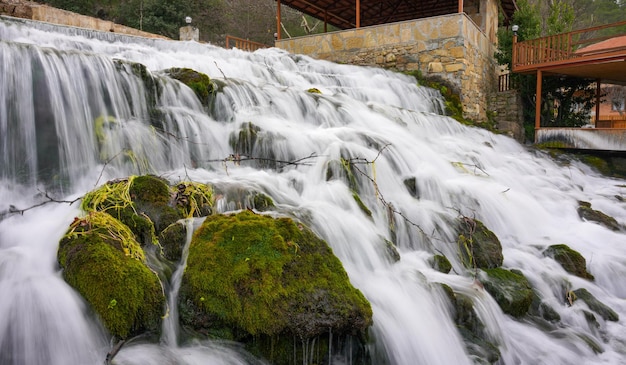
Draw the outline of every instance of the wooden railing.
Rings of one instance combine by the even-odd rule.
[[[515,42],[513,46],[513,71],[519,72],[523,72],[525,68],[531,68],[535,66],[580,59],[600,53],[607,53],[626,50],[626,46],[620,46],[612,48],[590,49],[586,52],[585,47],[618,36],[626,36],[626,20],[621,22],[604,25],[536,39],[519,42]],[[611,35],[597,36],[602,33]]]
[[[511,77],[511,73],[507,73],[505,74],[499,75],[498,82],[498,91],[501,92],[509,91],[515,89],[516,89],[517,85],[516,86],[515,81],[516,80]]]
[[[249,51],[251,52],[261,48],[267,48],[268,46],[262,43],[252,41],[245,39],[227,35],[226,38],[226,48],[236,48],[242,50]]]

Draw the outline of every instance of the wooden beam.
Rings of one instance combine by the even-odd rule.
[[[458,0],[458,13],[463,13],[464,9],[464,7],[463,0]]]
[[[360,28],[360,14],[361,10],[360,5],[360,0],[356,0],[356,28]]]
[[[537,142],[537,132],[540,128],[541,110],[541,104],[542,98],[541,100],[542,88],[542,70],[537,70],[536,91],[536,100],[535,123],[535,142]]]
[[[276,39],[279,40],[281,39],[281,0],[277,0],[277,33]]]

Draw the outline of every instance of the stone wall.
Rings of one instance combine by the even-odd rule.
[[[276,46],[292,53],[305,54],[318,59],[326,59],[334,62],[373,66],[378,66],[399,71],[420,71],[424,77],[432,77],[443,80],[459,91],[465,117],[479,121],[486,121],[489,97],[497,85],[496,66],[493,56],[495,49],[493,44],[467,14],[462,13],[361,28],[276,41]]]
[[[523,125],[523,113],[521,97],[517,90],[508,90],[510,91],[498,92],[491,94],[490,106],[493,113],[494,112],[498,130],[505,132],[506,134],[520,142],[524,143],[525,137],[525,133]]]
[[[0,0],[0,15],[4,15],[21,18],[40,21],[67,26],[71,26],[107,32],[112,32],[149,38],[158,38],[167,39],[167,37],[157,35],[121,25],[109,21],[82,15],[68,11],[58,9],[41,4],[28,1],[18,0]]]

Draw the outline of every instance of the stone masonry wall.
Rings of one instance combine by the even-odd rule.
[[[24,0],[0,0],[0,15],[4,15],[21,18],[40,21],[67,26],[71,26],[95,30],[107,32],[112,32],[149,38],[157,38],[168,39],[165,37],[142,31],[100,19],[82,15],[75,13]]]
[[[487,120],[489,96],[497,85],[495,60],[493,60],[494,48],[493,44],[474,22],[465,14],[448,15],[316,35],[276,41],[276,46],[292,53],[308,55],[318,59],[324,59],[339,63],[343,63],[382,67],[399,71],[420,71],[424,76],[442,79],[459,91],[464,110],[465,117],[479,121]]]
[[[508,91],[493,93],[491,97],[490,104],[492,111],[494,112],[498,130],[503,131],[511,137],[522,143],[525,141],[525,134],[523,126],[523,114],[521,96],[517,90],[510,90]]]

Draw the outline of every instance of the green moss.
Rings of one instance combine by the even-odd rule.
[[[165,301],[165,297],[158,277],[143,262],[144,254],[139,244],[134,240],[131,232],[116,219],[105,213],[94,212],[81,219],[77,219],[61,241],[58,253],[58,261],[63,270],[64,280],[82,295],[101,319],[104,325],[112,335],[122,339],[147,331],[158,330]]]
[[[130,193],[130,187],[135,177],[132,176],[127,179],[108,182],[99,188],[88,193],[84,196],[80,206],[85,212],[106,212],[129,227],[136,237],[139,242],[143,244],[155,244],[156,242],[154,225],[150,218],[146,215],[137,210]]]
[[[208,107],[211,95],[215,92],[216,88],[208,76],[204,74],[188,68],[172,68],[166,71],[166,72],[170,77],[180,81],[192,89],[202,104]]]
[[[178,261],[182,258],[182,253],[187,237],[187,230],[184,224],[177,222],[170,225],[159,234],[159,239],[165,258],[172,261]]]
[[[268,196],[266,194],[260,193],[259,194],[258,192],[254,194],[252,200],[254,210],[255,209],[258,211],[266,211],[274,209],[275,207],[273,200]]]
[[[426,77],[419,71],[409,71],[404,73],[412,76],[416,79],[418,84],[438,90],[444,99],[445,110],[447,115],[461,123],[486,129],[497,134],[497,125],[494,119],[488,118],[484,121],[480,122],[467,118],[463,117],[463,106],[460,97],[460,92],[455,89],[448,81],[438,77]]]
[[[571,148],[574,147],[567,143],[563,140],[551,140],[553,141],[548,141],[540,143],[533,145],[537,148],[542,149],[554,149],[552,148],[561,149]]]
[[[590,280],[594,280],[594,276],[586,270],[586,260],[581,254],[564,244],[559,244],[550,246],[544,251],[544,255],[552,258],[562,266],[564,270],[574,275]]]
[[[325,242],[315,236],[309,229],[286,218],[275,219],[246,211],[239,214],[230,216],[210,216],[194,235],[191,245],[180,298],[183,307],[196,313],[181,313],[184,322],[197,330],[207,332],[222,328],[231,328],[235,340],[241,340],[251,336],[294,336],[305,339],[328,333],[330,327],[334,335],[359,332],[362,336],[371,322],[371,309],[367,301],[360,292],[352,287],[342,266]]]
[[[353,198],[363,213],[369,217],[372,217],[372,213],[370,209],[363,203],[358,193],[354,191],[352,193]]]
[[[309,93],[320,94],[322,94],[320,90],[316,88],[310,88],[306,91]]]
[[[482,282],[486,291],[490,293],[504,312],[515,317],[521,317],[527,313],[533,301],[533,292],[527,279],[521,273],[507,270],[501,268],[485,269],[484,271],[487,275],[482,277]]]
[[[431,263],[434,269],[440,272],[448,274],[452,268],[452,266],[449,260],[443,255],[435,255],[432,259]]]
[[[174,222],[184,217],[182,212],[170,206],[170,201],[172,196],[172,192],[165,180],[155,176],[148,175],[134,177],[130,181],[129,192],[137,213],[147,216],[154,224],[154,228],[157,234]]]

